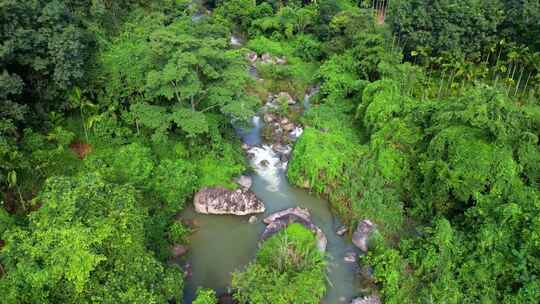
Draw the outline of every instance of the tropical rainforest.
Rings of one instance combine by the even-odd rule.
[[[184,285],[189,278],[182,259],[172,259],[170,247],[179,244],[187,248],[196,229],[183,220],[183,211],[191,206],[195,192],[208,187],[238,188],[234,178],[251,170],[236,129],[249,124],[271,93],[286,92],[297,100],[314,87],[318,88],[301,116],[284,102],[276,111],[303,126],[303,133],[294,144],[286,175],[290,183],[324,199],[349,232],[343,237],[350,238],[358,223],[368,219],[375,227],[369,238],[369,250],[354,260],[358,267],[370,269],[362,280],[380,303],[540,303],[540,1],[534,0],[209,0],[200,2],[189,0],[0,0],[0,303],[226,303],[217,291],[198,285],[196,300],[185,302]],[[302,225],[293,224],[261,243],[249,264],[232,274],[230,296],[233,303],[324,303],[325,293],[331,288],[326,279],[327,257],[316,249],[316,236]],[[255,64],[260,81],[250,75],[249,52],[284,58],[281,64]],[[230,43],[239,36],[242,43]]]

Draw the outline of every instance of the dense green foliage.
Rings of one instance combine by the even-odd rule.
[[[217,304],[218,302],[214,291],[210,289],[198,289],[197,292],[197,297],[193,302],[193,304]]]
[[[97,175],[87,175],[74,178],[52,178],[47,181],[44,189],[34,202],[43,205],[29,216],[29,223],[27,227],[15,227],[4,234],[6,245],[2,252],[2,260],[5,266],[6,275],[0,282],[4,303],[87,303],[97,301],[104,303],[139,303],[160,302],[181,297],[182,273],[173,267],[165,268],[145,247],[145,239],[144,222],[147,215],[147,209],[141,206],[137,194],[132,187],[109,184]],[[122,276],[114,275],[122,272]]]
[[[0,97],[0,188],[2,192],[0,215],[0,289],[6,303],[161,303],[182,301],[183,274],[178,266],[167,266],[171,244],[188,244],[190,229],[176,219],[195,190],[205,186],[235,187],[232,178],[245,170],[244,159],[232,134],[231,119],[241,120],[250,116],[257,99],[246,95],[245,88],[249,83],[242,52],[228,47],[228,32],[212,19],[202,20],[195,27],[186,1],[166,1],[140,6],[137,1],[81,1],[77,2],[6,1],[0,5],[2,17],[2,53],[0,60],[3,93]]]
[[[499,29],[505,17],[489,11],[490,7],[478,4],[484,15],[477,13],[463,2],[462,7],[450,2],[440,2],[436,6],[403,1],[393,8],[401,15],[389,16],[398,33],[394,33],[394,43],[380,30],[364,27],[346,39],[349,50],[360,44],[363,54],[372,54],[377,61],[365,60],[370,56],[363,55],[356,59],[346,51],[329,57],[318,70],[321,80],[321,104],[313,107],[303,118],[308,127],[295,148],[288,172],[289,179],[297,185],[310,188],[329,197],[336,211],[353,224],[358,220],[367,218],[375,221],[382,236],[365,261],[374,266],[374,280],[380,285],[384,303],[410,303],[427,302],[536,303],[540,297],[538,225],[540,206],[538,187],[539,133],[538,102],[528,92],[515,101],[513,92],[525,87],[495,87],[480,83],[464,83],[459,69],[453,70],[454,75],[432,79],[432,72],[394,61],[396,35],[406,36],[405,57],[416,63],[414,50],[430,61],[446,53],[474,61],[474,52],[481,52],[493,40],[500,39],[505,32]],[[474,30],[458,30],[456,26],[467,28],[468,21],[456,13],[457,8],[473,18],[501,18],[495,24],[480,22],[484,29],[474,25]],[[512,60],[529,65],[530,56],[526,54]],[[427,21],[426,13],[436,27],[423,26],[418,20]],[[537,75],[537,62],[527,67],[533,75]],[[493,35],[484,41],[476,36]]]
[[[123,32],[100,58],[101,64],[99,79],[104,81],[105,99],[107,106],[121,109],[126,121],[151,133],[154,140],[163,140],[169,130],[179,127],[189,138],[209,133],[213,123],[206,113],[216,112],[225,114],[237,119],[246,119],[252,116],[252,110],[256,99],[245,94],[244,87],[250,78],[245,72],[246,66],[240,50],[229,49],[227,30],[209,18],[195,22],[188,16],[178,18],[171,23],[164,14],[152,14],[148,16],[138,16],[135,23],[127,23],[124,27]],[[133,58],[137,58],[139,64],[133,64]]]
[[[319,303],[326,290],[325,281],[325,263],[323,254],[319,252],[316,246],[316,237],[311,231],[299,224],[292,224],[264,242],[259,249],[255,262],[251,263],[243,272],[237,272],[233,274],[232,286],[236,289],[235,297],[242,303],[303,303]]]
[[[197,189],[209,186],[237,187],[232,178],[244,172],[246,163],[231,123],[246,121],[270,94],[286,91],[300,101],[309,86],[321,87],[301,119],[285,103],[276,111],[304,124],[304,133],[296,143],[287,173],[291,182],[328,198],[333,208],[352,229],[359,220],[370,219],[377,227],[369,253],[360,261],[373,266],[373,282],[384,303],[538,303],[540,296],[540,4],[533,0],[466,1],[462,0],[358,1],[336,0],[301,1],[207,0],[211,13],[188,0],[59,1],[0,1],[0,293],[6,303],[161,303],[182,301],[183,273],[169,261],[171,245],[189,243],[190,228],[182,223],[180,213]],[[325,258],[314,248],[315,236],[301,227],[293,225],[262,244],[254,262],[233,276],[234,296],[245,303],[318,303],[325,292]],[[256,63],[259,81],[248,76],[245,55],[248,50],[282,59],[283,64]],[[194,303],[217,303],[214,291],[201,288]],[[231,32],[242,36],[244,48],[230,45]]]

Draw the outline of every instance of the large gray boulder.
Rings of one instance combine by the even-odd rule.
[[[220,187],[216,187],[214,188],[204,188],[195,194],[194,200],[194,204],[196,212],[206,214],[219,214],[246,215],[256,213],[261,213],[265,211],[265,205],[256,196],[253,192],[245,189],[240,189],[232,190]]]
[[[261,239],[263,241],[269,238],[288,226],[293,223],[298,223],[310,230],[316,235],[317,241],[317,247],[320,252],[325,252],[327,244],[327,239],[322,230],[312,223],[309,210],[297,207],[295,208],[291,208],[274,213],[264,219],[263,222],[268,224],[263,232]]]
[[[310,214],[309,210],[304,208],[298,207],[293,207],[295,208],[290,208],[280,211],[274,213],[264,218],[263,222],[268,225],[277,220],[277,219],[287,215],[292,214],[302,218],[307,221],[311,221]]]
[[[366,219],[359,222],[355,231],[352,236],[352,240],[353,244],[363,251],[366,252],[368,251],[369,240],[371,233],[375,230],[375,226],[371,221]]]

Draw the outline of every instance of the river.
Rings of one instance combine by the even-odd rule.
[[[192,276],[187,279],[185,287],[184,303],[192,303],[198,287],[212,288],[219,294],[227,292],[230,285],[232,272],[243,269],[255,256],[258,246],[258,240],[265,226],[262,222],[263,218],[271,213],[291,207],[302,206],[311,212],[313,223],[323,230],[328,239],[327,252],[328,265],[327,269],[328,285],[327,293],[321,303],[328,304],[349,303],[352,298],[360,293],[360,283],[355,268],[357,263],[346,263],[343,259],[346,253],[357,252],[348,238],[337,236],[336,231],[342,224],[331,212],[327,201],[309,194],[306,190],[297,188],[289,184],[286,177],[286,163],[282,163],[269,147],[264,145],[261,136],[262,120],[257,116],[253,118],[252,127],[238,132],[244,143],[256,147],[249,150],[256,155],[250,162],[254,170],[250,174],[253,180],[252,191],[264,202],[266,209],[265,215],[257,215],[258,221],[254,225],[248,222],[248,216],[206,215],[195,213],[193,206],[187,207],[183,214],[183,218],[196,220],[198,228],[191,238],[190,250],[187,258],[192,268]],[[258,165],[264,158],[271,165],[264,167]],[[309,104],[309,94],[304,102]]]

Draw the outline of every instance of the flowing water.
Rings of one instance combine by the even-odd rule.
[[[343,259],[346,253],[357,251],[347,238],[338,236],[335,231],[342,225],[331,212],[327,202],[289,184],[286,177],[286,163],[281,162],[270,146],[264,145],[261,138],[262,121],[258,115],[253,120],[251,129],[239,130],[239,134],[245,143],[253,147],[248,151],[254,155],[250,162],[254,170],[251,174],[253,180],[252,191],[264,202],[266,209],[264,215],[257,215],[258,221],[254,224],[247,223],[249,216],[205,215],[195,213],[192,205],[184,211],[183,218],[194,219],[199,227],[192,237],[188,260],[192,268],[192,276],[186,280],[184,303],[191,303],[198,287],[212,288],[219,294],[227,292],[230,285],[232,272],[240,270],[254,259],[258,246],[259,238],[265,226],[262,222],[263,217],[274,212],[291,207],[300,206],[310,210],[313,223],[323,230],[328,239],[327,253],[328,259],[328,288],[326,296],[321,303],[328,304],[347,303],[359,293],[359,284],[354,263],[346,263]],[[264,158],[270,165],[265,167],[258,165]],[[301,134],[301,128],[297,133]]]

